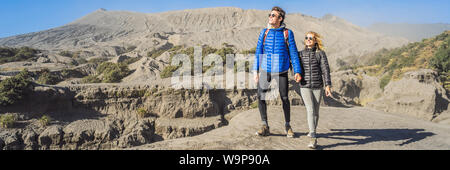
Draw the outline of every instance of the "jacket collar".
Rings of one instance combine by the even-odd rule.
[[[311,48],[307,48],[304,50],[309,51],[316,51],[318,49],[315,47]]]
[[[270,24],[267,24],[267,29],[279,30],[283,30],[286,26],[286,24],[284,23],[282,24],[281,24],[279,28],[272,28]]]

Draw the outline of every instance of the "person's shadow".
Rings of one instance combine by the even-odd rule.
[[[356,145],[360,145],[369,143],[373,142],[388,141],[404,141],[397,145],[401,146],[416,142],[436,134],[429,132],[425,132],[424,129],[330,129],[335,132],[322,134],[318,134],[318,138],[326,138],[342,140],[351,141],[353,142],[342,142],[329,145],[318,145],[317,149],[322,149],[331,148],[339,146]],[[360,139],[350,138],[348,137],[355,136],[364,137]]]
[[[298,138],[302,136],[305,136],[309,133],[306,133],[294,132],[294,136],[291,138]],[[286,137],[286,134],[284,133],[279,134],[281,133],[270,133],[269,137],[270,136],[275,136],[282,137]]]

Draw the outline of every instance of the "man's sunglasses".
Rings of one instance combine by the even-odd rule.
[[[269,17],[280,17],[274,14],[269,14]]]
[[[312,40],[315,38],[311,37],[305,37],[305,40],[309,40],[307,39]]]

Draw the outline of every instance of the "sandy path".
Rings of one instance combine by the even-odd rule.
[[[393,115],[367,108],[359,107],[348,108],[322,107],[320,113],[320,118],[318,128],[318,149],[333,150],[375,150],[384,149],[388,150],[419,149],[442,149],[446,150],[450,149],[450,125],[440,124],[419,120],[401,115]],[[305,108],[302,106],[292,107],[291,124],[296,134],[294,138],[286,138],[284,131],[284,120],[281,106],[268,106],[269,125],[271,128],[271,136],[267,137],[259,137],[254,134],[260,126],[260,119],[258,109],[253,109],[236,114],[229,122],[228,126],[222,127],[197,136],[163,141],[136,147],[130,149],[180,149],[184,150],[199,149],[215,149],[224,150],[235,149],[252,150],[256,149],[283,150],[301,150],[308,149],[307,146],[309,139],[306,135],[308,131]]]

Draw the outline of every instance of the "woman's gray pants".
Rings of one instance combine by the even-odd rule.
[[[307,119],[310,132],[309,131],[309,136],[312,137],[316,137],[316,130],[319,118],[319,109],[321,100],[323,93],[323,89],[321,88],[314,89],[310,88],[300,88],[301,95],[306,108],[307,114]]]

